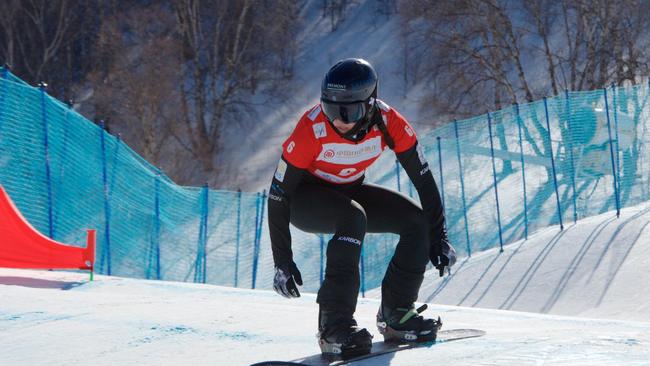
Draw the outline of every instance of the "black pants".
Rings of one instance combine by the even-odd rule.
[[[429,223],[424,213],[417,203],[408,197],[392,190],[368,183],[340,186],[304,182],[298,187],[291,200],[291,223],[301,230],[312,233],[334,233],[328,244],[325,278],[318,293],[317,301],[322,309],[350,314],[355,312],[360,282],[359,263],[362,243],[366,232],[377,233],[394,233],[400,236],[394,255],[388,267],[382,283],[382,304],[391,308],[411,305],[417,298],[426,266],[429,260]]]

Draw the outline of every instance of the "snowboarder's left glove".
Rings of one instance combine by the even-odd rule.
[[[430,249],[429,257],[433,265],[439,272],[440,277],[444,276],[444,272],[445,268],[453,266],[456,262],[457,259],[455,250],[446,238],[442,238],[439,245],[432,245]]]
[[[289,263],[291,264],[279,266],[275,268],[274,289],[277,293],[287,298],[296,297],[300,297],[300,294],[296,285],[302,286],[303,284],[300,272],[294,262]]]

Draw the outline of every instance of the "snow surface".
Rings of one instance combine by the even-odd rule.
[[[561,232],[557,226],[541,230],[530,237],[504,247],[503,254],[497,248],[485,251],[460,261],[452,271],[452,275],[441,278],[433,271],[429,272],[420,293],[420,300],[442,304],[578,316],[644,321],[650,321],[650,298],[647,293],[650,279],[650,204],[645,204],[623,209],[619,218],[611,212],[581,220],[577,225],[569,225]],[[365,294],[371,298],[381,296],[377,289]]]
[[[479,328],[488,332],[484,337],[400,352],[357,363],[365,365],[650,365],[650,294],[647,290],[650,237],[650,205],[625,209],[619,219],[612,213],[586,219],[559,232],[558,228],[549,228],[533,235],[529,240],[509,245],[503,253],[488,251],[460,261],[450,280],[441,281],[428,272],[419,299],[430,303],[429,316],[441,315],[445,328]],[[305,294],[299,299],[288,300],[270,291],[237,289],[208,285],[96,276],[94,283],[88,281],[88,273],[0,269],[0,365],[66,365],[81,364],[106,365],[246,365],[266,360],[296,360],[319,352],[315,337],[317,313],[314,294]],[[374,323],[378,299],[359,299],[356,319],[379,339]],[[574,317],[513,311],[515,309],[584,316]],[[506,310],[472,308],[467,306],[502,308]]]

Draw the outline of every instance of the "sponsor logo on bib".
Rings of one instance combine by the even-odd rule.
[[[352,165],[364,161],[375,158],[380,155],[382,151],[381,146],[381,137],[377,136],[359,144],[335,143],[323,144],[323,148],[317,159],[331,163],[338,164]]]
[[[336,154],[333,149],[332,151],[331,149],[326,151],[325,150],[324,155],[323,153],[325,159],[331,159],[335,157]]]

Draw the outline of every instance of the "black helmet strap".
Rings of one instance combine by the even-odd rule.
[[[380,109],[376,107],[372,115],[372,121],[371,125],[376,125],[383,136],[388,147],[392,150],[394,150],[395,146],[394,140],[392,138],[389,134],[386,126],[382,117]]]

